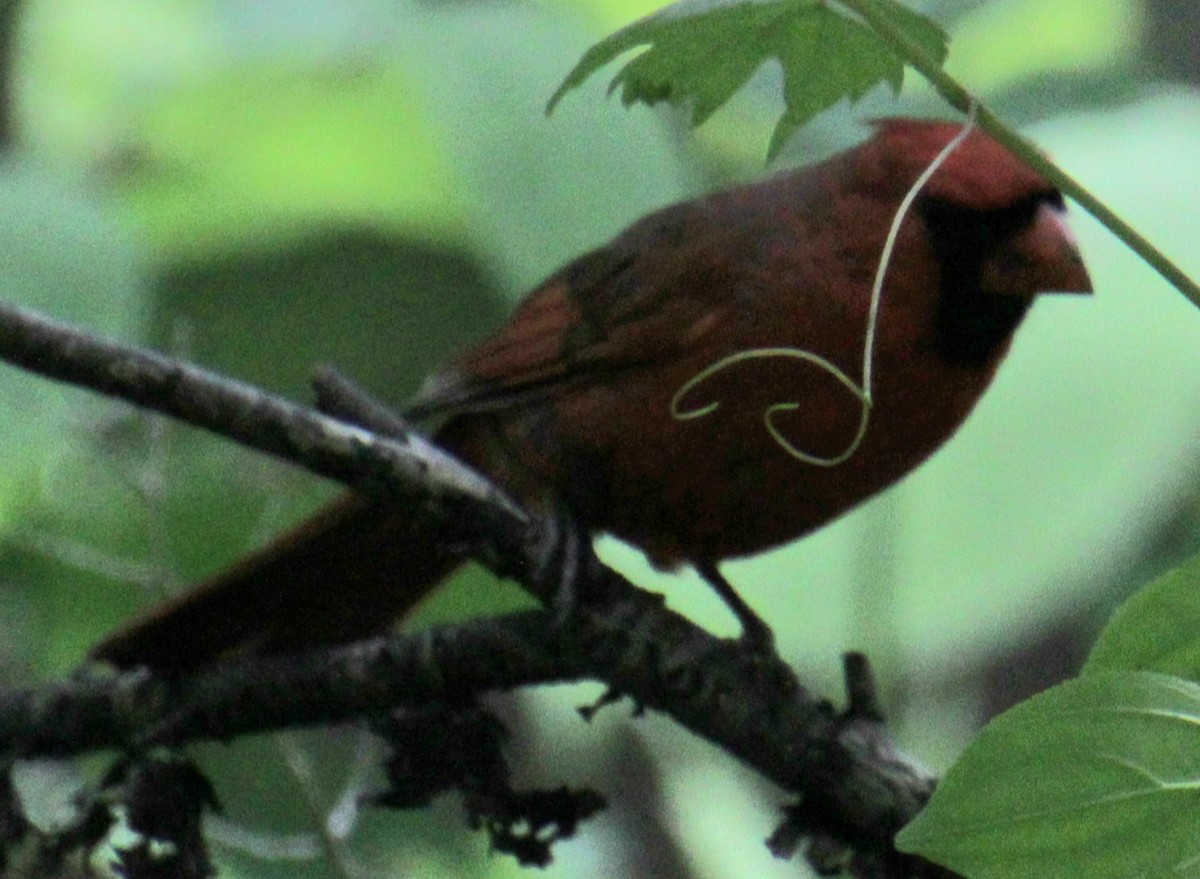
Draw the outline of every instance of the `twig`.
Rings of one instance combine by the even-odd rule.
[[[413,431],[392,439],[300,406],[249,385],[166,356],[103,339],[24,308],[0,304],[0,359],[43,376],[92,390],[205,429],[368,493],[401,504],[415,504],[414,512],[437,526],[446,525],[465,537],[486,531],[510,562],[523,556],[522,544],[539,536],[531,530],[530,515],[490,482]],[[513,573],[495,557],[480,560],[506,575]]]
[[[332,366],[322,365],[315,370],[312,380],[317,409],[325,414],[350,422],[379,434],[391,437],[402,437],[414,431],[412,425],[392,410],[357,386],[348,378]]]

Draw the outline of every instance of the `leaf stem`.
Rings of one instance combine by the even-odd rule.
[[[1094,217],[1153,268],[1193,304],[1200,308],[1200,286],[1149,241],[1073,178],[1048,159],[1035,145],[1007,126],[975,98],[915,41],[895,25],[881,9],[880,0],[836,0],[842,5],[857,14],[890,48],[927,79],[943,98],[956,109],[966,113],[974,101],[980,127]]]

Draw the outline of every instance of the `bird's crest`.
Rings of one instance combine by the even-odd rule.
[[[999,210],[1026,199],[1053,193],[1055,189],[1037,173],[982,131],[974,130],[955,149],[928,182],[925,192],[932,197],[981,211]],[[910,183],[928,166],[934,158],[964,127],[957,122],[887,118],[873,121],[876,135],[862,150],[864,173],[885,175],[881,179]]]

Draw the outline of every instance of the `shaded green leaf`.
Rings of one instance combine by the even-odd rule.
[[[598,99],[586,101],[570,118],[547,122],[541,112],[546,86],[576,57],[587,38],[568,23],[531,6],[511,4],[421,4],[406,13],[408,27],[397,49],[422,97],[420,108],[440,138],[464,206],[465,234],[480,257],[512,296],[521,295],[567,258],[600,244],[637,215],[694,193],[704,181],[693,179],[668,129],[652,119],[636,117]]]
[[[1108,673],[1079,678],[1043,693],[1001,715],[988,725],[951,769],[925,810],[896,838],[899,849],[926,857],[974,879],[1014,879],[1034,876],[1091,879],[1200,875],[1200,839],[1195,832],[1200,820],[1200,685],[1156,673]]]
[[[124,339],[138,339],[144,331],[148,286],[144,283],[140,255],[129,235],[114,219],[106,202],[82,180],[64,174],[27,152],[17,151],[0,163],[0,298],[7,303],[31,307],[97,333]],[[78,421],[70,429],[71,414],[82,398],[78,392],[8,368],[0,374],[0,401],[4,416],[0,423],[0,448],[4,449],[5,463],[0,475],[0,520],[5,526],[24,517],[29,489],[89,426]]]
[[[739,89],[766,62],[776,60],[783,68],[785,110],[772,135],[768,154],[774,156],[794,130],[817,113],[845,98],[855,101],[873,87],[886,82],[896,92],[902,84],[904,64],[867,25],[829,3],[812,0],[684,0],[629,25],[589,49],[549,101],[547,111],[551,112],[563,95],[622,54],[641,45],[651,46],[622,67],[610,84],[610,92],[620,88],[622,102],[689,104],[692,125],[701,125]],[[946,56],[946,35],[934,23],[891,0],[855,0],[888,17],[897,28],[939,62]]]
[[[1196,556],[1183,565],[1167,573],[1141,589],[1119,608],[1094,645],[1083,673],[1093,673],[1112,670],[1155,671],[1200,681],[1200,556]]]

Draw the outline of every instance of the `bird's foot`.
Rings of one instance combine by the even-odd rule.
[[[741,597],[712,562],[695,562],[695,568],[700,575],[717,594],[729,609],[737,618],[741,627],[740,643],[749,651],[772,659],[777,658],[774,634],[770,627]]]
[[[587,581],[587,565],[594,558],[591,547],[591,534],[564,508],[555,508],[546,518],[547,527],[539,538],[538,566],[533,579],[537,583],[539,596],[550,609],[555,626],[561,628],[577,613],[583,599],[583,584]]]
[[[694,564],[697,571],[714,590],[740,622],[742,631],[736,643],[740,653],[748,662],[761,686],[785,694],[794,693],[799,685],[795,675],[777,653],[773,630],[742,598],[711,562],[699,562]]]

